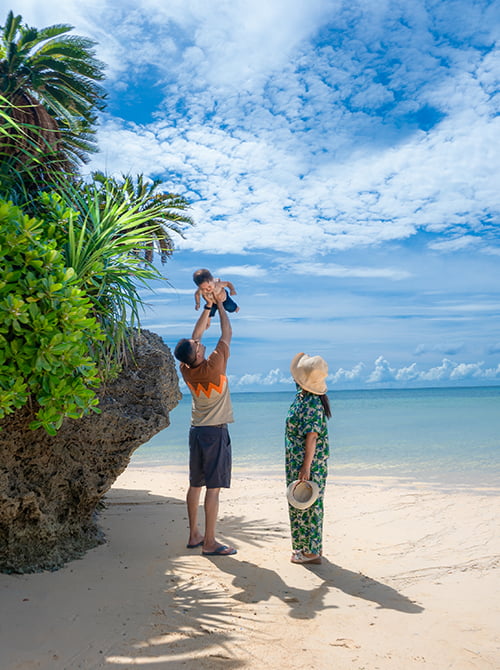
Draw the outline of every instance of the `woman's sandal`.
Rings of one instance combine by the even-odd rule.
[[[321,556],[317,555],[310,557],[306,556],[302,550],[298,550],[293,552],[291,559],[291,562],[295,564],[321,564],[322,561]]]

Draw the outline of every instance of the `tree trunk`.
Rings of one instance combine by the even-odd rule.
[[[104,540],[96,522],[96,509],[100,500],[127,466],[134,450],[170,424],[169,413],[181,399],[174,358],[159,336],[142,330],[134,349],[135,362],[129,362],[115,381],[100,392],[100,413],[77,420],[66,419],[56,436],[48,436],[43,429],[32,431],[28,427],[34,413],[26,407],[0,421],[0,571],[21,573],[57,568]]]

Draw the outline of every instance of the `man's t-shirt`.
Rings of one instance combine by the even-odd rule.
[[[215,425],[229,423],[234,421],[226,371],[227,361],[229,357],[229,348],[225,342],[219,341],[215,349],[203,363],[195,368],[191,368],[184,364],[180,363],[180,370],[183,377],[192,394],[192,415],[191,422],[192,426]]]

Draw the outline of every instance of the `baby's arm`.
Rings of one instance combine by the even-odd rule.
[[[220,291],[221,291],[225,288],[229,288],[230,294],[231,295],[236,295],[236,291],[233,284],[229,281],[226,281],[218,279],[216,281],[215,291],[219,290]]]
[[[194,294],[195,302],[195,309],[198,310],[199,310],[200,306],[200,300],[201,290],[199,289],[197,289]]]
[[[225,286],[230,289],[230,295],[236,295],[237,292],[236,291],[233,284],[231,282],[227,281],[223,283],[225,284]]]

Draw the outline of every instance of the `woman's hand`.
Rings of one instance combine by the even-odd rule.
[[[305,466],[303,465],[299,471],[298,478],[299,481],[309,481],[310,479],[310,467]]]

